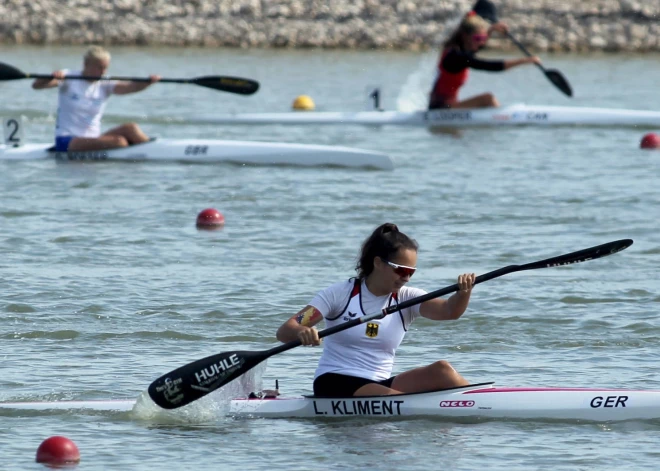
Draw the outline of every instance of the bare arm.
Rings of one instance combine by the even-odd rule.
[[[475,277],[475,273],[461,274],[458,278],[459,291],[453,294],[450,298],[446,299],[437,298],[424,302],[420,307],[420,314],[424,317],[433,320],[454,320],[460,318],[467,308],[470,299],[471,291],[474,285]]]
[[[277,332],[276,336],[278,340],[284,343],[300,339],[303,345],[319,345],[320,341],[317,330],[312,327],[316,325],[324,318],[321,312],[313,306],[307,305],[288,320],[281,325]]]
[[[36,90],[52,88],[57,87],[61,81],[65,78],[65,72],[61,70],[52,72],[53,78],[40,78],[36,79],[32,84],[32,88]]]
[[[113,90],[113,94],[120,95],[124,95],[139,92],[147,88],[154,83],[160,81],[161,77],[157,75],[150,75],[150,82],[143,82],[123,81],[117,82]]]

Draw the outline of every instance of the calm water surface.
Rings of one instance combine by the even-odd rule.
[[[132,97],[113,97],[107,109],[107,127],[129,115],[153,136],[225,138],[349,145],[388,152],[395,164],[394,172],[224,165],[130,164],[59,165],[53,162],[0,162],[0,311],[0,401],[135,398],[160,374],[208,354],[229,350],[270,348],[278,325],[328,284],[350,277],[360,243],[377,224],[391,220],[420,242],[419,269],[411,285],[430,290],[452,284],[461,271],[483,273],[509,264],[524,263],[622,238],[633,238],[636,244],[621,254],[573,266],[510,275],[477,286],[468,312],[457,322],[416,321],[398,353],[395,372],[445,358],[473,382],[495,381],[504,386],[589,386],[660,389],[659,262],[660,154],[637,149],[643,129],[534,128],[465,130],[460,136],[436,135],[422,129],[338,127],[199,127],[169,123],[182,114],[241,111],[287,111],[295,95],[310,94],[322,110],[364,110],[367,87],[381,85],[386,108],[421,109],[432,78],[435,53],[115,49],[111,73],[118,75],[190,77],[212,74],[239,75],[258,79],[263,87],[254,97],[238,97],[198,87],[160,84]],[[123,469],[149,470],[163,467],[258,470],[348,469],[417,470],[643,469],[656,466],[659,422],[592,424],[527,421],[454,422],[437,420],[349,421],[241,420],[225,416],[226,399],[241,389],[236,384],[187,413],[153,417],[116,413],[0,412],[1,469],[43,469],[32,461],[42,439],[59,433],[75,440],[82,452],[81,470]],[[577,94],[571,101],[562,95],[534,68],[520,68],[502,75],[473,74],[466,94],[492,89],[503,102],[657,109],[660,62],[652,56],[548,56],[545,64],[565,72]],[[57,93],[30,90],[29,81],[3,82],[0,116],[24,116],[28,141],[51,141]],[[253,376],[254,386],[272,387],[276,378],[285,394],[308,393],[320,350],[299,348],[274,357]],[[78,66],[84,49],[1,47],[0,59],[33,74]],[[193,225],[197,212],[214,206],[225,214],[226,228],[215,232],[198,232]]]

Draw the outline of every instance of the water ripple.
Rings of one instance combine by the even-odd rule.
[[[138,398],[155,378],[189,362],[222,351],[267,349],[276,345],[275,330],[328,284],[353,276],[360,243],[377,224],[392,220],[419,242],[418,270],[411,284],[429,291],[453,284],[461,272],[485,273],[509,265],[526,263],[623,238],[635,239],[634,245],[619,254],[574,265],[511,274],[477,285],[463,318],[448,323],[416,319],[397,354],[395,373],[445,358],[471,382],[493,381],[502,386],[555,386],[660,389],[657,267],[660,243],[655,215],[660,204],[660,157],[638,150],[640,129],[549,128],[468,128],[456,136],[433,134],[424,129],[396,127],[186,126],[183,113],[287,111],[301,84],[323,84],[310,91],[322,110],[361,110],[363,88],[382,82],[387,107],[412,98],[408,81],[411,70],[425,77],[414,93],[430,87],[437,54],[381,52],[221,50],[227,73],[255,77],[264,83],[256,101],[191,86],[157,85],[131,98],[115,97],[108,104],[107,125],[132,118],[153,136],[295,142],[352,146],[388,152],[395,164],[395,172],[225,165],[59,164],[50,161],[0,162],[2,283],[0,327],[3,366],[0,399],[34,401]],[[348,421],[238,420],[222,414],[228,397],[278,381],[283,394],[308,394],[321,349],[297,348],[270,358],[240,391],[219,391],[216,403],[201,403],[194,413],[171,416],[68,412],[1,413],[0,445],[5,463],[25,470],[43,433],[76,436],[87,469],[151,469],[192,456],[196,467],[259,470],[353,469],[416,470],[530,469],[650,469],[656,464],[655,422],[593,424],[528,421]],[[660,65],[648,58],[554,56],[548,59],[570,77],[577,91],[571,105],[647,108]],[[218,73],[217,51],[202,49],[162,50],[119,48],[113,51],[113,74],[144,75],[166,71],[183,78]],[[504,103],[532,97],[535,103],[566,105],[565,99],[533,68],[519,68],[500,77],[475,73],[467,86],[475,93],[493,89]],[[51,142],[54,123],[55,94],[32,91],[24,80],[2,83],[6,98],[3,114],[25,114],[28,140]],[[78,64],[80,51],[67,48],[1,48],[4,61],[30,71]],[[197,231],[196,214],[206,207],[217,207],[226,217],[223,231]],[[296,70],[298,81],[281,71]]]

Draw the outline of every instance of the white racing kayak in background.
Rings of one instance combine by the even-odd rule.
[[[464,387],[425,393],[344,398],[321,398],[309,396],[243,399],[235,399],[230,402],[229,415],[243,417],[276,418],[333,418],[368,417],[385,419],[411,417],[444,418],[558,420],[574,421],[578,420],[599,422],[660,419],[660,391],[654,391],[590,388],[553,388],[497,387],[492,383],[482,383]],[[136,400],[97,400],[91,401],[29,402],[0,402],[0,410],[80,410],[125,412],[133,410]]]
[[[445,109],[407,112],[397,111],[327,112],[304,111],[277,113],[243,113],[235,114],[181,117],[182,122],[190,124],[245,125],[285,124],[290,125],[391,125],[429,127],[515,126],[527,125],[544,126],[637,126],[660,127],[660,111],[629,110],[623,109],[529,105],[516,104],[495,108],[465,109]]]
[[[101,151],[71,152],[54,152],[51,144],[0,145],[0,160],[21,160],[54,159],[60,161],[125,161],[129,162],[164,161],[205,164],[227,162],[242,164],[265,165],[320,166],[358,167],[389,170],[393,170],[393,163],[386,154],[347,147],[286,143],[199,139],[164,139],[158,138],[145,143],[124,148]]]

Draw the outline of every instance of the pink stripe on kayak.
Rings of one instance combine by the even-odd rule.
[[[496,387],[492,388],[488,388],[466,391],[461,394],[497,393],[526,392],[556,392],[567,391],[590,392],[652,392],[648,390],[612,389],[598,388],[568,388],[536,387],[538,388],[530,387],[519,387],[501,388]]]

